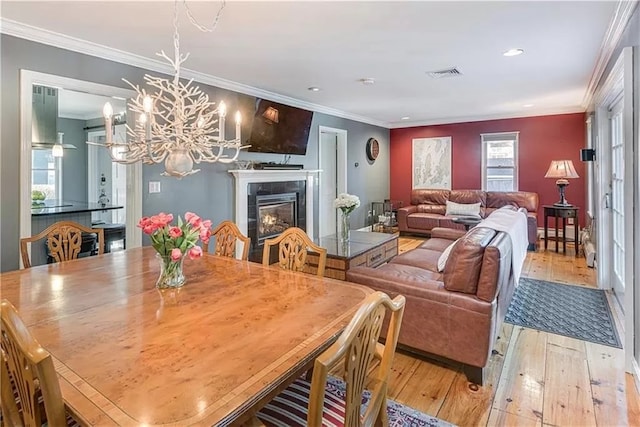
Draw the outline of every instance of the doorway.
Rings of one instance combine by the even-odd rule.
[[[338,222],[337,213],[337,209],[333,206],[333,202],[339,193],[346,193],[347,189],[347,131],[345,130],[319,126],[319,167],[322,171],[319,178],[319,236],[320,238],[339,233],[337,226]]]
[[[20,125],[21,147],[20,202],[20,237],[26,237],[31,236],[31,195],[32,143],[32,126],[33,114],[32,99],[33,85],[39,85],[60,88],[78,92],[122,99],[126,99],[136,94],[132,90],[120,88],[54,75],[25,70],[20,71]],[[127,179],[126,184],[126,203],[127,209],[126,222],[127,247],[137,247],[142,245],[142,231],[136,227],[137,221],[142,215],[142,165],[138,163],[133,165],[126,166]]]
[[[633,49],[628,47],[623,50],[600,89],[595,95],[596,152],[597,156],[594,165],[595,202],[597,243],[596,251],[598,284],[599,288],[612,291],[614,309],[624,316],[624,335],[625,367],[628,372],[634,372],[634,332],[637,307],[634,311],[634,294],[638,292],[637,282],[638,272],[634,270],[634,259],[635,255],[634,238],[638,233],[637,226],[634,222],[634,182],[633,178],[635,165],[633,157],[634,131],[633,74]],[[640,368],[635,373],[640,376]]]

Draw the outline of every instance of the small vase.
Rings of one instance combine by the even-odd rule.
[[[342,242],[347,242],[349,241],[350,229],[350,222],[349,213],[344,213],[343,211],[342,216],[342,224],[340,238]]]
[[[173,261],[170,256],[162,256],[159,254],[155,254],[160,264],[160,274],[156,284],[156,288],[161,289],[165,289],[178,288],[182,286],[186,283],[186,279],[183,273],[183,268],[184,254],[178,261]]]

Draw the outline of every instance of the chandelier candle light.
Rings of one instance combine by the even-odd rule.
[[[342,214],[342,226],[340,232],[340,239],[344,242],[349,241],[349,235],[350,225],[349,216],[354,210],[360,206],[360,200],[358,196],[352,195],[345,193],[341,193],[334,201],[334,207],[341,210]]]
[[[151,164],[164,162],[165,168],[163,175],[180,178],[199,172],[193,169],[194,163],[209,162],[233,163],[237,158],[240,150],[248,147],[241,144],[241,116],[239,110],[235,116],[235,138],[230,140],[225,139],[225,120],[228,109],[223,101],[216,106],[199,87],[192,85],[193,79],[186,82],[180,82],[181,64],[190,56],[180,54],[177,4],[176,0],[174,4],[174,16],[173,25],[174,59],[170,58],[162,51],[157,54],[171,64],[174,78],[170,80],[145,74],[144,81],[156,91],[152,93],[124,79],[138,94],[130,100],[128,107],[137,119],[133,127],[126,125],[129,142],[114,142],[112,137],[113,109],[110,103],[106,103],[103,110],[106,132],[106,143],[87,143],[107,147],[113,162],[128,164],[139,162]],[[224,5],[224,1],[211,29],[204,28],[196,22],[187,7],[187,11],[190,21],[201,30],[209,32],[214,29]]]

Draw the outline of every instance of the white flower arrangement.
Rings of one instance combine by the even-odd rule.
[[[334,201],[334,208],[342,210],[343,214],[347,215],[360,206],[360,200],[358,196],[345,193],[341,193]]]

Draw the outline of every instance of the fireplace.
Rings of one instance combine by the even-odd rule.
[[[249,256],[249,260],[261,263],[265,240],[276,237],[290,227],[294,226],[306,230],[307,225],[306,212],[306,181],[290,181],[288,182],[272,182],[250,183],[247,187],[247,236],[251,238],[251,246]]]
[[[233,170],[229,172],[235,177],[235,221],[242,233],[251,238],[251,243],[249,257],[250,261],[261,262],[264,245],[265,236],[261,239],[258,234],[259,213],[257,203],[259,197],[279,195],[296,195],[296,201],[293,206],[289,205],[288,209],[292,208],[296,214],[295,226],[305,230],[312,240],[314,236],[314,195],[317,191],[315,187],[316,176],[321,172],[317,170],[296,169],[298,170]]]
[[[257,223],[256,229],[257,233],[257,241],[259,245],[263,244],[264,240],[274,237],[280,234],[290,227],[297,226],[298,222],[297,193],[283,193],[285,194],[261,195],[256,195]]]

